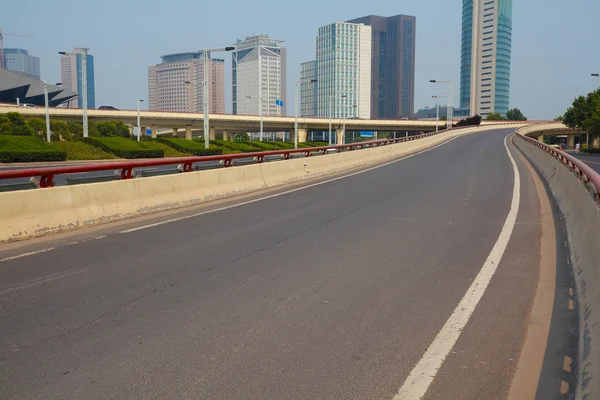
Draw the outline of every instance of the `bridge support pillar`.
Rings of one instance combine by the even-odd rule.
[[[172,128],[172,133],[173,137],[177,137],[178,132],[178,128]]]
[[[151,125],[151,138],[157,138],[157,128],[155,124]]]
[[[192,126],[190,125],[186,125],[185,130],[185,138],[188,140],[192,140]]]
[[[337,142],[335,142],[339,145],[344,144],[345,134],[345,129],[344,127],[340,127],[336,129],[336,134]]]
[[[595,136],[593,140],[592,146],[593,148],[597,148],[600,147],[600,140],[598,136]]]
[[[229,141],[229,135],[228,130],[223,130],[223,140],[225,141]]]
[[[567,148],[570,149],[574,149],[575,147],[575,136],[573,135],[568,135],[567,138]]]
[[[209,136],[210,140],[215,140],[216,138],[216,131],[214,127],[210,127],[209,130]]]
[[[307,129],[298,128],[298,142],[302,142],[303,143],[307,141]]]
[[[538,141],[543,143],[544,141],[544,135],[540,135],[538,138]]]

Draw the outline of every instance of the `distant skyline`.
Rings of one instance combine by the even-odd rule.
[[[210,15],[206,15],[206,6],[197,1],[181,0],[170,2],[132,0],[126,1],[81,2],[74,0],[31,0],[27,2],[9,2],[3,5],[0,26],[4,31],[35,37],[30,39],[5,35],[4,44],[6,48],[22,48],[39,57],[43,66],[42,79],[55,82],[60,80],[60,51],[68,51],[76,47],[88,47],[95,58],[96,105],[111,105],[124,109],[134,109],[138,98],[147,99],[147,69],[162,54],[200,50],[205,47],[220,47],[234,44],[236,39],[263,33],[285,41],[288,52],[287,86],[291,88],[300,76],[300,63],[314,59],[315,34],[320,26],[366,15],[392,16],[398,13],[417,17],[416,50],[415,109],[435,105],[432,95],[444,95],[442,86],[429,84],[428,79],[452,79],[459,88],[462,0],[405,1],[383,0],[376,3],[348,0],[343,5],[307,0],[301,3],[266,1],[248,3],[240,1],[210,3]],[[564,112],[576,96],[592,91],[600,86],[600,80],[589,75],[600,71],[600,52],[591,51],[597,47],[596,19],[600,12],[600,3],[596,0],[580,0],[567,3],[555,0],[514,1],[510,108],[520,108],[531,119],[551,119]],[[231,60],[226,57],[226,110],[231,113]],[[155,25],[157,18],[168,23],[168,29]],[[287,93],[287,104],[293,105],[293,90]],[[458,90],[453,101],[458,104]]]

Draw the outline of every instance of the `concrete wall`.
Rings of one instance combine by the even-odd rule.
[[[319,176],[401,156],[436,145],[454,136],[475,132],[487,128],[467,128],[442,133],[423,139],[392,145],[320,156],[213,170],[147,178],[42,189],[0,193],[0,222],[0,242],[23,239],[55,232],[65,231],[201,203],[211,200],[272,187],[286,183]]]
[[[521,138],[515,136],[514,143],[531,162],[548,185],[557,202],[565,221],[568,236],[571,260],[577,288],[579,324],[578,380],[576,394],[576,399],[594,399],[600,397],[600,258],[596,257],[600,241],[600,204],[597,204],[592,195],[573,173],[545,151]],[[526,133],[532,133],[529,128]]]

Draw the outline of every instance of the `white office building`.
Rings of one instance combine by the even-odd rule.
[[[359,23],[336,22],[319,28],[317,40],[317,81],[318,85],[317,116],[322,117],[329,117],[330,113],[335,118],[354,118],[371,119],[371,59],[372,27]]]
[[[272,39],[265,35],[258,36],[248,37],[244,40],[238,40],[232,53],[232,88],[233,114],[273,116],[286,116],[286,48],[282,47],[282,41]],[[283,101],[283,106],[278,105],[277,99]]]

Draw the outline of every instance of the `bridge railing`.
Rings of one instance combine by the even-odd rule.
[[[3,179],[28,178],[39,178],[39,186],[43,188],[53,187],[53,180],[56,175],[104,171],[119,171],[120,179],[130,179],[135,178],[134,169],[170,165],[178,165],[181,172],[192,172],[195,163],[214,162],[223,162],[224,167],[231,167],[234,160],[239,159],[255,159],[257,163],[262,163],[268,156],[281,156],[285,161],[295,154],[301,154],[308,158],[313,153],[322,153],[323,155],[334,152],[350,151],[360,149],[387,145],[417,140],[448,131],[446,130],[417,135],[339,145],[294,149],[230,154],[207,156],[183,157],[102,163],[97,163],[74,166],[51,167],[20,169],[0,171],[0,185]]]
[[[559,161],[564,167],[572,171],[589,191],[597,202],[600,201],[600,175],[585,163],[563,151],[557,149],[551,146],[545,144],[539,141],[523,135],[520,131],[526,127],[515,130],[517,134],[521,139],[525,140],[542,149]]]

